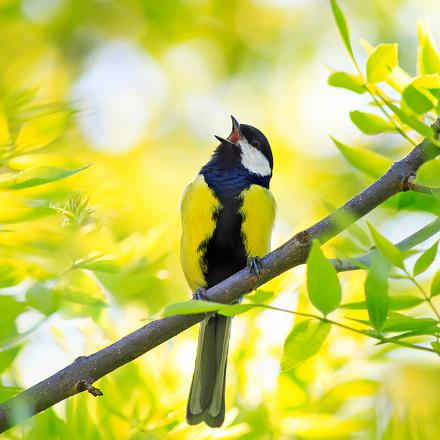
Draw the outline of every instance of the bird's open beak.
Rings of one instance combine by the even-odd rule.
[[[232,125],[232,131],[228,139],[230,142],[236,144],[241,138],[240,124],[239,123],[235,117],[231,115]]]
[[[216,135],[215,136],[219,141],[225,144],[230,144],[236,146],[238,146],[238,142],[241,138],[240,124],[239,123],[235,117],[231,115],[232,123],[232,131],[228,138],[226,139]]]

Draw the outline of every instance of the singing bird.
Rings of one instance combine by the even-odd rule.
[[[269,189],[273,166],[273,158],[270,144],[262,132],[253,126],[241,124],[232,116],[232,131],[227,139],[215,136],[220,142],[208,163],[202,167],[193,182],[188,185],[183,195],[181,205],[182,228],[181,245],[181,264],[188,283],[195,299],[205,299],[204,291],[246,267],[258,275],[261,265],[261,258],[269,251],[271,235],[275,214],[275,201]],[[203,422],[212,427],[219,427],[223,423],[225,414],[225,381],[231,318],[215,314],[201,322],[194,372],[187,407],[187,422],[192,425]]]

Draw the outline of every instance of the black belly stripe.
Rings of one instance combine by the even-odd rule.
[[[213,235],[210,240],[206,243],[206,248],[204,254],[204,259],[206,267],[205,276],[208,288],[215,285],[242,269],[247,265],[247,257],[241,232],[242,216],[240,211],[241,201],[237,198],[225,202],[222,209],[216,215],[216,227]]]

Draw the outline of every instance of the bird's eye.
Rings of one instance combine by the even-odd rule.
[[[257,148],[260,146],[260,142],[257,140],[255,139],[251,141],[251,145]]]

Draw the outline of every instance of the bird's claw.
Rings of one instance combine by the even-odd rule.
[[[206,295],[207,289],[205,288],[198,288],[193,294],[193,298],[194,300],[198,300],[209,301],[209,299]]]
[[[260,281],[260,271],[263,267],[262,261],[261,261],[260,257],[256,256],[257,257],[250,258],[248,261],[248,267],[251,273],[252,274],[257,276]]]
[[[206,295],[207,289],[203,287],[202,288],[198,288],[193,294],[193,300],[204,301],[210,301],[209,297]],[[206,318],[209,318],[209,314],[208,312],[204,312]]]

